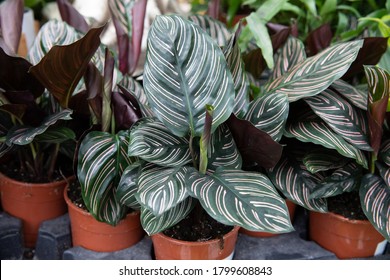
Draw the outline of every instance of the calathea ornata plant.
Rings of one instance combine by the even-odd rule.
[[[264,87],[263,95],[256,100],[267,99],[275,101],[278,95],[286,101],[279,103],[279,127],[272,135],[277,136],[284,145],[283,155],[275,167],[268,169],[267,173],[274,184],[288,199],[310,210],[322,212],[328,211],[326,198],[346,192],[359,191],[362,208],[368,218],[381,234],[389,240],[390,198],[388,178],[388,160],[386,156],[388,152],[388,124],[385,117],[389,94],[389,75],[382,69],[372,66],[366,66],[365,71],[368,87],[364,84],[353,85],[340,78],[348,75],[347,71],[360,50],[364,54],[362,40],[336,44],[313,56],[307,58],[302,43],[296,39],[290,37],[286,44],[277,52],[276,67],[272,74],[272,78]],[[356,72],[358,68],[355,64],[352,70]],[[266,126],[261,126],[265,131],[269,131]],[[250,108],[248,115],[252,114]]]
[[[138,159],[124,171],[117,195],[122,203],[130,204],[137,200],[141,205],[141,223],[148,234],[155,234],[176,224],[193,211],[205,211],[213,218],[223,224],[241,226],[252,230],[274,232],[287,232],[293,230],[285,202],[265,174],[242,170],[242,158],[232,134],[226,122],[233,115],[238,100],[248,100],[235,95],[240,91],[240,86],[235,87],[235,82],[244,76],[232,75],[223,52],[210,36],[197,25],[178,16],[158,16],[154,21],[149,33],[143,83],[146,100],[144,106],[151,110],[152,116],[142,118],[130,130],[128,155]],[[280,145],[271,141],[269,154],[277,160],[281,150],[274,151],[273,145]]]

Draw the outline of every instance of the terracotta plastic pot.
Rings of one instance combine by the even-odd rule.
[[[138,211],[129,214],[115,226],[110,225],[96,220],[90,213],[77,207],[68,197],[66,188],[64,192],[65,200],[68,206],[68,209],[71,225],[72,240],[73,246],[81,246],[87,249],[99,252],[112,252],[128,248],[137,243],[142,239],[145,233],[141,227],[140,218],[140,212]]]
[[[179,240],[171,238],[161,233],[156,234],[151,236],[153,244],[156,260],[215,260],[232,259],[237,239],[239,227],[234,227],[230,232],[223,236],[223,239],[217,239],[201,242],[192,242]]]
[[[271,237],[279,235],[277,234],[265,232],[252,231],[242,228],[240,229],[240,233],[250,236],[255,237]],[[296,207],[296,204],[288,200],[286,200],[286,202],[290,217],[290,218],[292,222],[295,214]]]
[[[383,253],[385,248],[386,242],[383,236],[377,232],[375,228],[366,220],[350,220],[340,215],[332,213],[321,213],[311,211],[309,215],[309,229],[310,239],[314,241],[324,248],[334,253],[339,259],[354,258],[360,258],[369,257]]]
[[[66,185],[67,184],[65,180],[41,184],[20,182],[12,179],[0,173],[0,178],[1,200],[3,210],[13,216],[22,220],[23,225],[24,245],[30,248],[35,247],[37,237],[40,224],[44,221],[58,217],[66,213],[67,209],[63,196],[63,192]]]

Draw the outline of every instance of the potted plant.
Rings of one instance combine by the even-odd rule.
[[[66,182],[63,178],[72,175],[72,160],[76,142],[76,131],[72,128],[71,117],[73,111],[70,107],[71,95],[87,64],[99,45],[97,40],[102,29],[91,31],[84,39],[66,47],[55,47],[35,66],[23,58],[15,56],[0,49],[1,63],[1,123],[2,127],[1,150],[2,159],[8,159],[2,164],[1,187],[1,195],[3,210],[23,220],[25,246],[34,248],[39,225],[44,220],[50,219],[65,213],[67,208],[62,195]],[[68,62],[66,68],[59,68],[58,65],[63,65],[64,61]],[[26,183],[16,183],[19,178]],[[48,182],[54,182],[54,186],[49,186]]]
[[[123,203],[131,203],[136,199],[141,205],[141,222],[146,232],[152,237],[156,258],[217,259],[232,257],[239,226],[253,230],[275,232],[287,232],[292,230],[286,205],[266,175],[259,172],[243,171],[242,166],[242,154],[263,166],[272,166],[280,156],[281,146],[247,121],[240,120],[234,115],[243,115],[248,106],[248,84],[242,66],[239,49],[234,35],[224,50],[226,57],[214,40],[197,25],[178,16],[159,16],[154,21],[149,34],[146,62],[144,68],[143,89],[146,97],[140,106],[151,111],[148,116],[141,119],[130,130],[129,155],[138,159],[135,163],[131,164],[124,173],[117,193]],[[261,150],[257,143],[247,143],[249,139],[261,141],[268,147]],[[172,242],[164,249],[160,249],[166,239]],[[206,253],[195,248],[211,246]],[[176,253],[174,248],[180,248],[182,255]],[[228,241],[228,237],[233,237],[233,241]],[[188,224],[193,225],[187,230]]]
[[[287,68],[276,68],[273,74],[279,73],[265,85],[262,99],[280,93],[288,97],[288,113],[281,119],[285,121],[280,128],[281,142],[285,145],[282,157],[276,166],[268,170],[268,174],[274,184],[287,198],[311,211],[310,227],[315,224],[323,226],[318,230],[311,230],[311,238],[329,250],[330,226],[324,225],[323,219],[319,220],[328,210],[328,201],[330,210],[334,200],[327,197],[337,196],[345,192],[360,193],[362,207],[365,214],[377,230],[374,235],[366,238],[374,245],[374,249],[362,249],[363,240],[357,241],[357,236],[351,237],[345,232],[336,234],[344,241],[343,245],[337,245],[338,249],[332,249],[339,258],[366,257],[374,254],[378,244],[383,245],[388,236],[385,225],[388,221],[389,193],[385,185],[378,176],[384,170],[374,169],[381,141],[385,141],[387,133],[384,119],[388,97],[388,74],[382,69],[374,67],[366,67],[366,79],[369,85],[369,89],[356,86],[350,82],[357,79],[362,72],[362,64],[369,63],[368,59],[372,59],[374,65],[386,49],[386,38],[367,38],[363,40],[336,44],[307,59],[302,43],[297,39],[290,38],[285,46],[278,52],[277,65]],[[347,44],[354,55],[348,55],[350,61],[344,66],[340,63],[333,64],[334,68],[344,67],[338,80],[333,78],[326,82],[324,73],[332,69],[327,67],[321,69],[320,65],[326,65],[326,59],[341,59],[346,63],[346,53],[335,51],[345,44]],[[380,47],[374,58],[367,55],[373,49],[368,47],[374,40]],[[322,240],[317,239],[316,234],[327,232]],[[346,243],[352,243],[355,248],[347,250]],[[352,255],[352,249],[358,249],[358,255]],[[366,228],[374,229],[366,220]],[[327,56],[329,49],[333,49],[332,56]],[[321,76],[316,75],[317,71],[322,72]],[[304,83],[305,87],[299,87],[300,83]],[[323,82],[317,82],[320,78]],[[359,224],[364,222],[353,222]],[[338,228],[342,228],[339,223]],[[362,231],[357,235],[362,235]]]

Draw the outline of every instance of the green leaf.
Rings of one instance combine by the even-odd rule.
[[[303,162],[308,171],[312,173],[316,173],[322,171],[327,171],[327,170],[339,168],[345,165],[349,160],[343,156],[335,150],[331,150],[323,148],[318,148],[320,149],[310,150],[303,158]]]
[[[376,166],[379,171],[379,173],[383,180],[386,184],[387,187],[390,188],[390,168],[388,166],[381,163],[377,161],[376,164]]]
[[[336,44],[328,48],[316,55],[308,58],[299,64],[295,66],[282,76],[272,81],[265,86],[265,90],[268,94],[275,93],[282,93],[287,94],[290,102],[298,100],[305,97],[313,96],[323,91],[346,72],[351,64],[355,59],[364,41],[361,40]]]
[[[6,142],[8,146],[13,144],[18,145],[26,145],[34,141],[36,137],[46,132],[49,128],[55,124],[60,120],[70,120],[71,118],[72,110],[66,109],[51,115],[45,118],[42,123],[38,127],[24,126],[14,126],[8,133]],[[50,140],[57,143],[62,141],[63,134],[59,134],[60,139]],[[68,140],[67,135],[65,140]],[[66,133],[69,133],[68,129]]]
[[[175,225],[187,216],[192,210],[195,206],[197,201],[191,197],[188,197],[187,199],[180,203],[175,207],[159,216],[158,217],[154,216],[152,212],[146,209],[141,209],[141,224],[143,228],[147,233],[148,235],[152,235],[158,233]]]
[[[359,187],[360,182],[362,174],[362,167],[353,162],[350,162],[344,166],[334,171],[331,175],[327,177],[321,182],[315,186],[310,195],[310,198],[314,199],[317,198],[325,198],[338,195],[343,193],[352,191]]]
[[[340,94],[351,103],[357,107],[363,110],[367,110],[368,98],[367,90],[365,90],[365,91],[355,87],[349,83],[344,81],[341,79],[334,81],[332,85],[331,84],[331,88],[338,92]]]
[[[310,194],[312,190],[322,179],[306,170],[304,166],[293,160],[285,156],[284,155],[275,167],[268,170],[268,176],[277,189],[281,191],[287,198],[295,203],[313,211],[323,212],[327,212],[327,205],[326,200],[321,198],[317,199],[311,199]]]
[[[65,127],[50,127],[42,134],[37,135],[34,140],[36,141],[48,143],[62,143],[69,140],[75,140],[76,138],[74,131],[69,128]]]
[[[303,142],[309,142],[320,145],[327,148],[337,150],[340,154],[349,158],[355,159],[361,165],[366,168],[368,167],[367,159],[366,158],[362,151],[347,142],[339,135],[330,129],[327,124],[318,117],[312,113],[308,112],[296,119],[291,123],[287,124],[285,130],[284,135],[288,137],[293,137]]]
[[[211,217],[224,224],[229,225],[238,225],[250,230],[264,231],[269,232],[289,232],[293,230],[285,201],[279,195],[277,191],[267,177],[261,173],[247,172],[239,170],[219,169],[212,175],[203,175],[193,168],[190,169],[186,179],[190,182],[189,189],[190,195],[198,199],[203,207]]]
[[[379,155],[380,159],[388,166],[390,166],[390,139],[387,139],[382,142],[381,149]]]
[[[116,198],[121,204],[125,205],[130,208],[135,209],[139,209],[140,205],[136,199],[136,195],[138,190],[138,182],[139,174],[143,164],[139,161],[137,161],[127,167],[122,174],[115,194]]]
[[[386,112],[388,102],[390,93],[390,74],[385,71],[385,70],[375,66],[365,66],[364,69],[366,76],[369,90],[368,103],[368,117],[369,121],[370,141],[372,147],[374,151],[375,158],[379,150],[383,132],[383,128],[382,127],[384,123]]]
[[[165,126],[165,125],[156,119],[149,118],[145,118],[133,126],[131,130],[128,151],[129,155],[139,157],[146,161],[162,166],[173,167],[183,166],[191,162],[192,160],[189,147],[189,141],[188,137],[179,137],[172,134]]]
[[[273,70],[271,75],[273,80],[281,76],[287,72],[293,67],[298,64],[304,61],[306,58],[305,48],[303,42],[293,36],[289,36],[286,43],[279,49],[275,55],[275,66]]]
[[[170,168],[160,167],[152,164],[148,164],[142,168],[138,181],[138,192],[136,196],[138,202],[145,208],[151,211],[157,217],[170,210],[186,199],[189,195],[187,191],[186,186],[188,183],[185,178],[187,171],[187,167],[174,167]]]
[[[368,174],[363,177],[362,182],[360,189],[360,198],[362,207],[365,214],[370,221],[377,230],[390,242],[390,188],[386,186],[383,180],[379,176]]]
[[[363,129],[364,125],[364,121],[360,119],[358,112],[354,108],[348,101],[330,89],[327,89],[315,96],[309,97],[304,99],[314,112],[318,116],[328,124],[330,128],[345,140],[359,149],[367,151],[371,151],[372,149],[370,145],[369,140]]]
[[[232,134],[231,133],[228,126],[226,124],[222,124],[211,136],[211,144],[209,149],[208,166],[208,171],[212,172],[216,170],[220,167],[235,169],[241,168],[242,163],[242,159]]]
[[[272,69],[274,67],[273,54],[273,49],[270,36],[267,29],[265,20],[260,17],[257,13],[253,12],[248,16],[246,18],[247,26],[253,35],[255,39],[257,45],[261,50],[264,58],[268,67],[268,68]]]
[[[120,181],[121,176],[126,168],[133,163],[133,159],[127,156],[127,151],[128,141],[126,132],[122,131],[115,135],[104,132],[96,131],[92,131],[84,137],[79,147],[78,156],[77,175],[81,186],[83,199],[90,213],[99,221],[103,221],[112,225],[116,225],[126,213],[127,208],[118,201],[116,197],[116,190]]]
[[[162,122],[176,135],[180,137],[190,134],[194,136],[199,136],[203,133],[205,108],[206,103],[214,107],[214,115],[212,127],[212,132],[231,115],[234,104],[234,87],[232,78],[222,52],[217,44],[198,26],[178,16],[159,16],[154,20],[149,33],[147,52],[144,73],[144,89],[151,107]]]
[[[289,112],[289,103],[287,95],[283,93],[275,93],[273,94],[267,94],[251,102],[247,113],[245,119],[251,122],[257,128],[267,133],[276,141],[278,141],[282,138],[285,125],[286,124]]]
[[[243,117],[247,110],[249,103],[249,80],[246,74],[245,70],[245,66],[242,60],[241,56],[241,52],[238,43],[238,38],[240,34],[240,28],[231,37],[223,51],[228,65],[233,78],[235,91],[236,92],[234,104],[235,104],[234,110],[234,114],[238,117]]]
[[[210,36],[212,37],[219,46],[226,46],[230,36],[231,36],[231,33],[223,23],[209,16],[205,15],[193,14],[188,17],[189,20],[198,25]]]
[[[50,91],[63,108],[67,108],[71,96],[79,81],[82,77],[87,68],[89,62],[100,45],[100,36],[105,26],[93,29],[92,29],[81,39],[71,45],[63,46],[53,46],[50,50],[42,59],[38,64],[30,68],[30,72]]]

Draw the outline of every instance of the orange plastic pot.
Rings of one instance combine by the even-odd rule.
[[[339,259],[370,257],[382,253],[385,247],[386,242],[383,236],[377,232],[375,228],[366,220],[350,220],[340,215],[332,213],[321,213],[311,211],[309,215],[309,233],[310,239],[314,241],[324,248],[334,253]]]
[[[253,231],[242,228],[240,229],[240,233],[250,236],[255,237],[271,237],[279,235],[277,234],[267,232],[263,232]],[[292,222],[295,214],[296,207],[296,204],[295,204],[289,200],[286,200],[286,204],[289,212],[289,215]]]
[[[115,226],[112,226],[106,223],[97,221],[90,213],[77,207],[68,197],[66,188],[64,192],[65,201],[67,202],[71,226],[72,240],[73,246],[80,246],[93,251],[100,252],[112,252],[128,248],[139,242],[143,237],[145,233],[141,227],[139,211],[133,212],[129,214]]]
[[[65,180],[41,184],[20,182],[10,178],[0,173],[0,178],[1,200],[3,210],[13,216],[22,220],[23,227],[24,243],[25,246],[31,248],[35,247],[40,224],[44,221],[58,217],[66,213],[67,209],[63,196],[63,192],[66,185],[67,184]]]
[[[161,233],[156,234],[151,236],[153,244],[156,260],[215,260],[232,259],[237,239],[239,228],[236,226],[221,239],[215,239],[207,241],[195,242],[184,241],[171,238]]]

